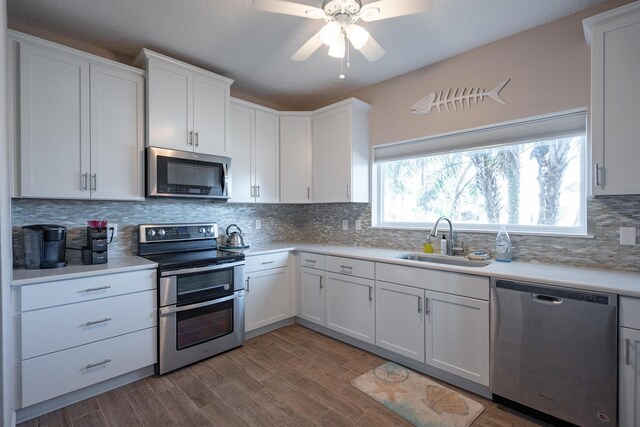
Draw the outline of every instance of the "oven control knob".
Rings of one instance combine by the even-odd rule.
[[[151,229],[150,228],[147,232],[147,235],[150,237],[154,237],[156,233],[155,230]]]
[[[158,235],[162,237],[163,236],[166,234],[165,230],[161,229],[159,229],[157,233],[158,233]]]
[[[202,227],[198,229],[199,233],[204,234],[206,231],[207,230],[203,227]]]
[[[213,230],[212,227],[208,227],[206,230],[207,233],[212,233]]]

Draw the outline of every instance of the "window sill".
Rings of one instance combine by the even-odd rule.
[[[578,233],[545,232],[535,231],[525,231],[511,230],[507,229],[510,236],[516,235],[544,237],[552,237],[586,239],[595,239],[595,235],[587,233],[586,234]],[[372,226],[371,229],[386,230],[393,230],[420,231],[428,233],[431,231],[432,226],[428,227],[413,227],[409,226],[405,227],[399,226]],[[454,226],[454,233],[486,234],[495,235],[498,233],[499,229],[491,230],[482,229],[464,228]],[[448,231],[446,226],[439,229],[439,233],[443,231]]]

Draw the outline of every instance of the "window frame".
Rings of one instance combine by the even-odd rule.
[[[421,144],[426,145],[432,139],[438,140],[438,144],[442,145],[440,141],[450,135],[454,137],[474,132],[474,130],[469,130],[404,142],[373,147],[372,166],[372,228],[386,229],[419,230],[431,229],[438,218],[431,218],[423,222],[382,222],[384,198],[382,180],[382,165],[390,161],[424,157],[457,152],[466,152],[479,149],[485,149],[574,136],[584,135],[579,162],[581,180],[580,187],[580,210],[579,214],[580,226],[576,227],[561,226],[507,224],[475,224],[460,222],[454,222],[455,231],[481,233],[491,233],[498,232],[501,226],[505,226],[511,234],[551,236],[592,237],[588,235],[587,212],[587,198],[589,194],[591,178],[589,165],[590,161],[591,143],[587,130],[586,121],[586,109],[579,109],[527,119],[478,128],[478,130],[491,132],[492,128],[498,129],[513,125],[517,126],[522,123],[527,124],[542,118],[546,120],[573,114],[585,114],[585,129],[575,130],[571,132],[561,131],[556,135],[549,134],[543,137],[535,136],[531,138],[522,137],[510,142],[501,141],[497,144],[467,145],[455,146],[448,150],[440,148],[429,150],[423,154],[409,156],[403,155],[396,159],[383,159],[376,162],[375,157],[376,148],[402,148],[402,144]]]

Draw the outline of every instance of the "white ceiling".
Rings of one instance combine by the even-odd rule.
[[[305,62],[294,62],[288,58],[325,23],[321,20],[311,20],[253,10],[251,0],[8,0],[8,16],[10,20],[72,38],[131,57],[145,47],[235,79],[235,90],[294,109],[314,108],[350,92],[437,62],[483,45],[605,2],[607,0],[435,0],[433,8],[421,14],[362,24],[386,50],[387,54],[377,62],[369,63],[357,52],[352,52],[350,69],[345,80],[339,80],[340,61],[328,56],[324,46]],[[298,3],[320,7],[323,0],[294,0]],[[374,0],[363,0],[364,5]]]

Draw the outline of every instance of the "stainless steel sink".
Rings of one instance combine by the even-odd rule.
[[[447,256],[428,255],[424,254],[409,253],[397,256],[396,258],[400,259],[430,263],[452,265],[470,267],[485,267],[491,263],[488,261],[473,261],[462,258]]]

